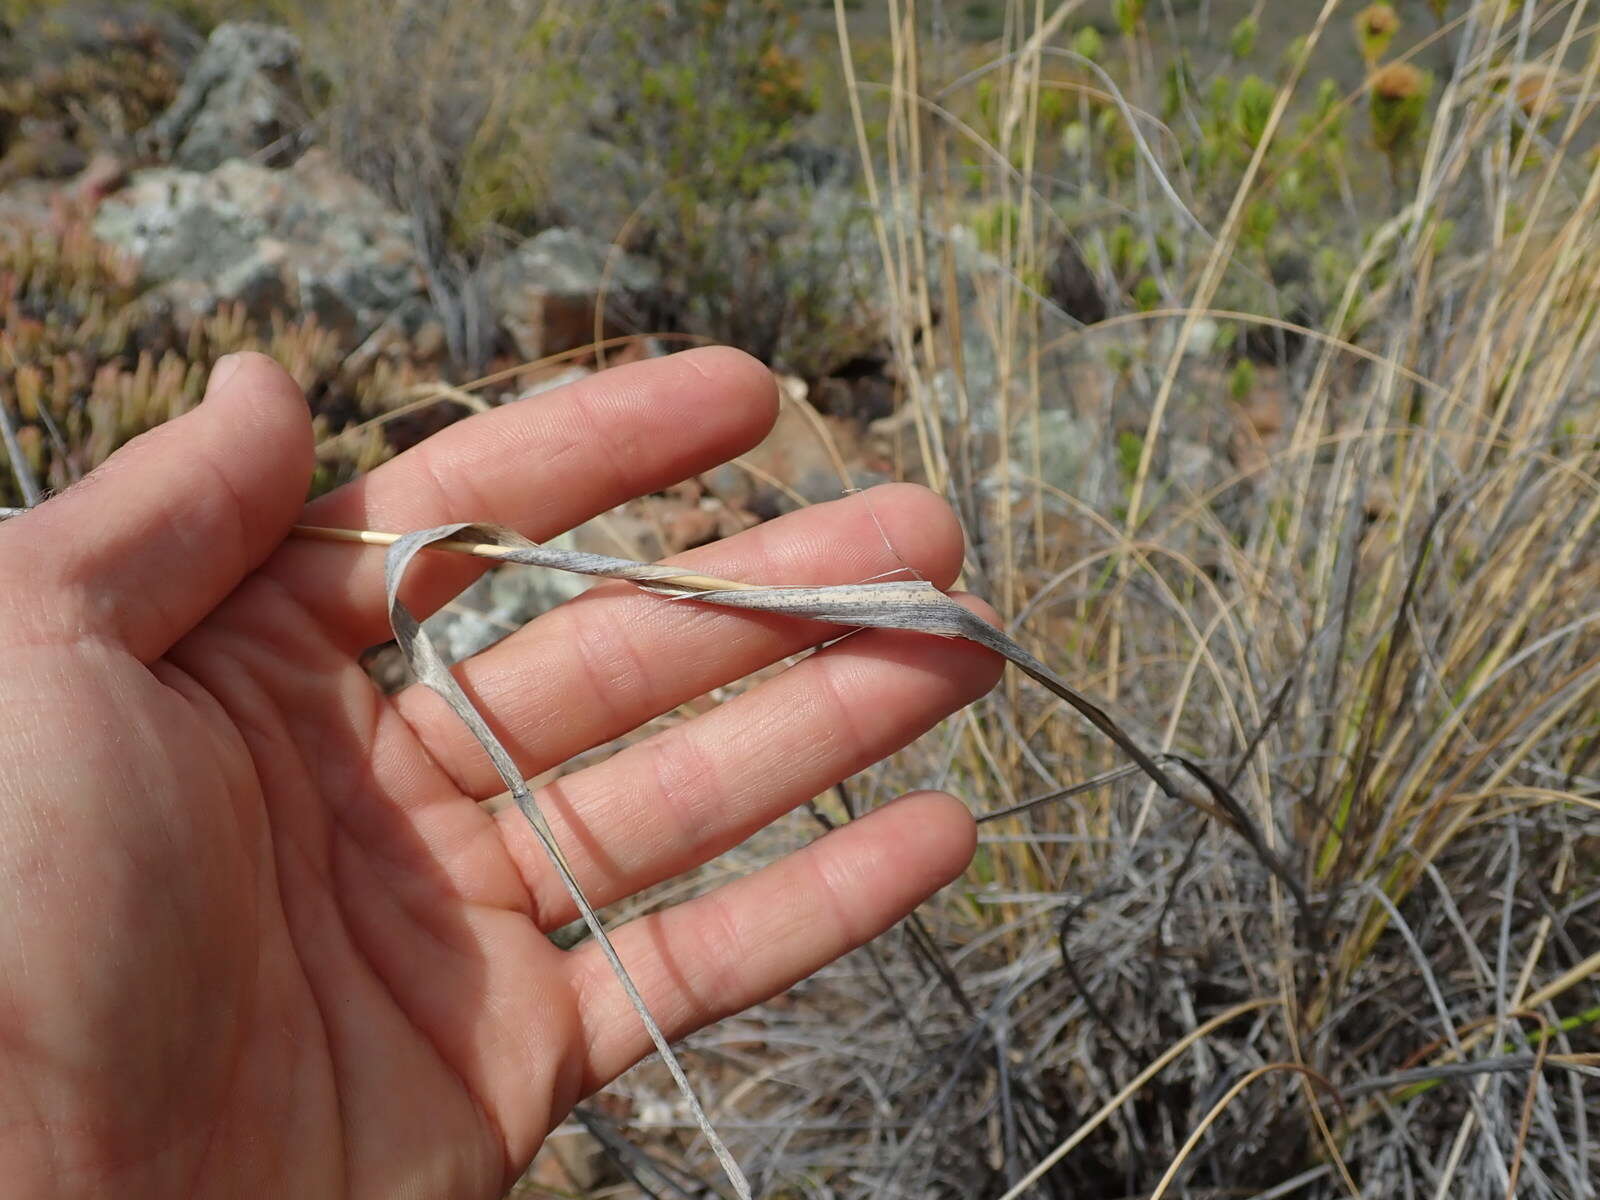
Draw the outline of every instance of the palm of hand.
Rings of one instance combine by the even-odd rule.
[[[14,919],[0,930],[0,1174],[29,1194],[497,1195],[570,1107],[648,1050],[643,1031],[593,948],[560,951],[546,938],[573,910],[518,813],[492,816],[476,802],[499,791],[498,780],[442,704],[413,689],[388,700],[370,686],[354,655],[383,636],[380,556],[281,540],[297,514],[309,463],[305,408],[276,367],[248,357],[199,409],[122,452],[92,481],[0,531],[0,703],[12,726],[0,750],[0,893]],[[724,707],[669,729],[545,790],[539,799],[591,900],[601,906],[706,860],[800,801],[895,748],[993,683],[994,662],[974,647],[871,632],[832,646]],[[771,423],[770,383],[742,356],[711,350],[631,368],[463,423],[313,507],[308,520],[404,529],[469,518],[503,521],[539,537],[741,451]],[[615,941],[662,1027],[673,1037],[761,999],[878,932],[960,869],[971,849],[971,820],[950,799],[926,794],[895,804],[743,880],[622,928]],[[802,623],[671,605],[607,584],[463,665],[461,678],[530,776],[830,633]],[[960,542],[942,505],[916,489],[890,488],[797,514],[690,557],[702,570],[818,582],[868,577],[906,562],[947,583]],[[429,560],[405,595],[425,612],[466,581],[470,566]]]

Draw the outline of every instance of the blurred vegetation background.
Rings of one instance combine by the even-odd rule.
[[[891,761],[832,791],[685,882],[622,907],[628,914],[717,883],[911,787],[947,787],[989,815],[969,874],[892,934],[781,998],[689,1041],[686,1059],[719,1128],[763,1194],[774,1197],[1579,1197],[1596,1195],[1600,997],[1600,639],[1595,533],[1600,514],[1600,170],[1595,139],[1600,12],[1590,0],[1404,0],[1395,4],[1248,0],[502,0],[275,0],[102,6],[5,0],[0,64],[0,424],[14,450],[3,503],[69,484],[126,439],[196,402],[212,360],[245,345],[278,354],[306,388],[321,433],[319,489],[352,477],[454,418],[623,359],[713,339],[750,349],[781,373],[785,412],[770,443],[732,466],[630,506],[576,536],[651,558],[873,481],[912,478],[947,496],[969,534],[963,585],[996,603],[1012,635],[1100,701],[1194,784],[1196,804],[1172,806],[1050,696],[1018,678]],[[520,1187],[528,1196],[711,1196],[719,1175],[662,1073],[648,1063],[578,1110]],[[497,591],[468,616],[489,627],[529,615]]]

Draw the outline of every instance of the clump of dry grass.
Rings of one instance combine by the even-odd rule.
[[[1576,5],[1482,6],[1446,22],[1439,41],[1458,68],[1442,90],[1403,89],[1414,108],[1404,194],[1330,192],[1301,214],[1331,285],[1302,317],[1218,307],[1217,299],[1253,295],[1279,247],[1251,218],[1339,110],[1394,100],[1361,87],[1318,116],[1307,70],[1338,6],[1304,16],[1313,44],[1266,93],[1219,205],[1206,204],[1205,149],[1150,123],[1153,51],[1137,26],[1114,51],[1127,65],[1089,87],[1056,71],[1070,10],[1011,3],[999,52],[978,67],[931,41],[914,5],[893,6],[891,76],[854,80],[909,420],[903,460],[959,505],[971,538],[966,582],[997,602],[1014,636],[1161,749],[1195,763],[1252,817],[1308,898],[1311,915],[1227,819],[1169,803],[1046,694],[1016,680],[919,748],[818,803],[828,821],[910,786],[948,785],[988,810],[1046,793],[1069,796],[987,824],[968,884],[850,963],[696,1043],[734,1079],[722,1132],[771,1196],[1584,1195],[1594,1189],[1598,996],[1593,851],[1600,824],[1596,530],[1600,514],[1600,408],[1595,399],[1600,280],[1591,232],[1600,183],[1588,146],[1600,49]],[[1057,81],[1085,99],[1087,127],[1102,137],[1139,120],[1145,145],[1070,178],[1128,209],[1160,302],[1112,289],[1109,317],[1083,327],[1053,308],[1037,285],[1059,235],[1061,162],[1038,135]],[[972,303],[958,300],[959,223],[975,202],[1007,214],[987,243],[997,262]],[[1563,81],[1561,117],[1538,122],[1504,81],[1537,69]],[[1165,130],[1206,126],[1204,79],[1190,79]],[[1234,443],[1185,475],[1178,455],[1219,427]],[[1046,435],[1063,424],[1077,434],[1069,469],[1047,472]],[[1225,328],[1284,334],[1225,349],[1214,336]],[[989,111],[977,173],[955,169]],[[1089,220],[1071,228],[1092,249],[1105,227]],[[1363,140],[1344,149],[1346,171],[1376,148]],[[977,112],[961,106],[979,76],[989,89]],[[1259,360],[1242,376],[1228,368],[1242,347]],[[1390,79],[1423,50],[1399,45]]]

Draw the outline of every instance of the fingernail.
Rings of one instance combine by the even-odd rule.
[[[237,371],[242,361],[242,355],[235,353],[226,355],[216,361],[209,376],[204,398],[209,399],[218,392]]]

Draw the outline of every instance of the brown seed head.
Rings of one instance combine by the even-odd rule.
[[[1375,3],[1363,10],[1357,15],[1356,22],[1358,33],[1364,38],[1379,38],[1393,36],[1401,26],[1397,11],[1388,3]]]
[[[1405,101],[1423,94],[1427,89],[1426,76],[1420,69],[1408,63],[1391,63],[1377,70],[1372,77],[1372,88],[1375,95],[1386,101]]]

